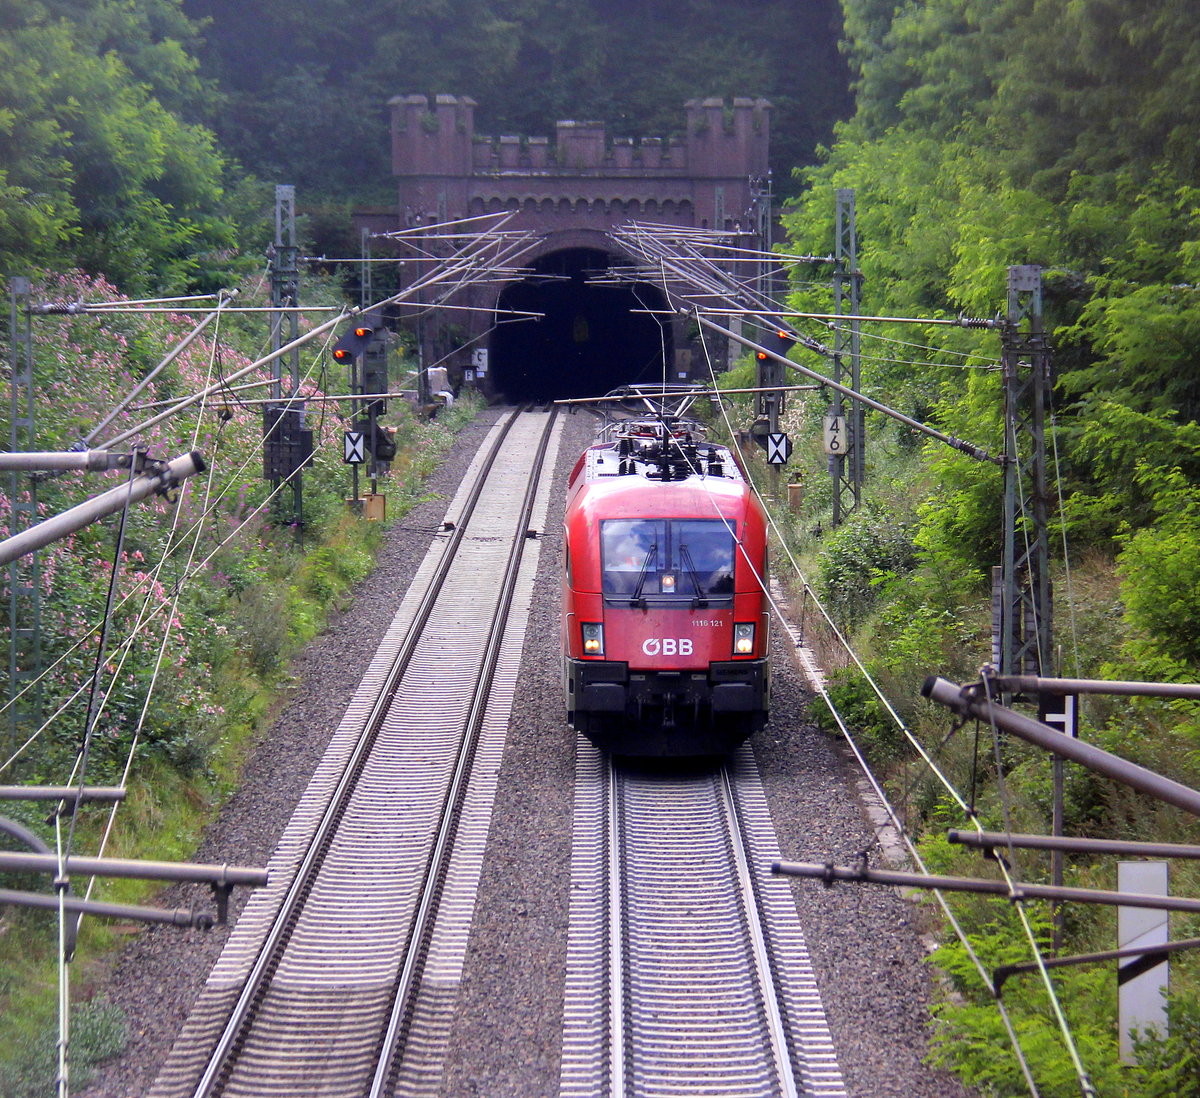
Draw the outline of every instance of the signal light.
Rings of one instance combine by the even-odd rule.
[[[774,350],[776,354],[782,357],[786,357],[795,340],[791,333],[783,329],[777,329],[767,338],[763,339],[763,343]],[[764,350],[757,350],[756,359],[760,362],[766,362],[772,360],[773,356]]]
[[[384,427],[376,423],[374,434],[371,443],[371,451],[375,462],[385,464],[389,463],[395,458],[396,450],[395,434],[397,429]]]
[[[360,324],[344,332],[334,346],[332,352],[332,356],[337,363],[349,365],[361,355],[374,334],[373,327]]]

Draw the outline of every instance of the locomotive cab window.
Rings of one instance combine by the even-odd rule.
[[[733,597],[735,546],[733,524],[718,520],[614,520],[601,522],[603,590],[606,597],[619,601],[704,603]]]

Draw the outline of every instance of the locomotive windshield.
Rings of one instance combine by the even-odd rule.
[[[720,520],[622,520],[603,520],[601,530],[604,595],[639,603],[647,600],[688,602],[698,605],[732,596],[735,554],[734,523]]]

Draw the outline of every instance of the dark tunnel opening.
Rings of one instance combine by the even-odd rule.
[[[511,402],[597,396],[624,384],[663,381],[665,364],[674,361],[670,320],[634,311],[668,308],[662,292],[649,283],[599,284],[615,257],[597,249],[575,248],[549,253],[535,263],[533,274],[501,291],[497,307],[545,314],[538,320],[514,320],[500,315],[491,337],[489,354],[495,391]]]

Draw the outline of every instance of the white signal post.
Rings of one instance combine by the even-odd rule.
[[[1167,1015],[1164,994],[1168,986],[1168,963],[1166,955],[1150,954],[1123,962],[1118,968],[1119,1046],[1121,1063],[1136,1064],[1132,1033],[1153,1029],[1161,1035],[1167,1034]],[[1168,942],[1168,911],[1159,909],[1122,906],[1118,908],[1118,948],[1122,949],[1164,945]],[[1166,861],[1118,862],[1118,891],[1163,896],[1168,895],[1168,870]]]
[[[364,433],[360,431],[348,431],[344,431],[344,454],[343,463],[348,464],[361,464],[365,462],[365,456]]]

